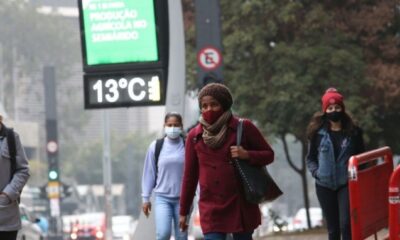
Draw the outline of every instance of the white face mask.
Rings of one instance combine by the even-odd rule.
[[[165,127],[165,134],[171,139],[175,139],[179,137],[182,133],[182,129],[179,127]]]

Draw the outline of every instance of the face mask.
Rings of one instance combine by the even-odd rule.
[[[333,122],[337,122],[341,120],[343,116],[343,111],[332,111],[334,112],[326,113],[326,115],[327,119]]]
[[[214,111],[210,110],[206,112],[203,112],[202,115],[203,119],[209,124],[211,125],[215,123],[224,112],[222,109],[218,111]]]
[[[165,134],[166,134],[168,138],[173,139],[175,139],[179,137],[182,133],[182,129],[179,127],[165,127]]]

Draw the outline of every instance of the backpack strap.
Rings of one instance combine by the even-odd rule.
[[[15,137],[14,132],[12,128],[6,128],[6,136],[8,147],[11,162],[10,167],[11,165],[10,172],[11,170],[10,181],[11,181],[14,174],[16,170],[16,150]]]
[[[155,174],[156,178],[155,176],[155,186],[157,181],[158,166],[158,162],[161,150],[164,143],[164,138],[161,138],[156,140],[155,151],[155,165],[156,169]]]
[[[164,143],[164,138],[161,138],[156,140],[155,151],[155,163],[157,169],[158,167],[158,161],[161,150]]]

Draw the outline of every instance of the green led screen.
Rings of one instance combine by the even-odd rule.
[[[126,63],[145,62],[153,62],[159,60],[156,29],[154,0],[82,0],[83,22],[85,41],[86,64],[90,66],[96,65]]]

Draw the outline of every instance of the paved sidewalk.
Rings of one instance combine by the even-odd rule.
[[[305,232],[293,233],[286,233],[270,235],[262,237],[257,238],[254,240],[323,240],[328,239],[326,230],[324,229],[320,229],[322,230],[314,230]],[[377,237],[378,240],[384,240],[388,233],[388,229],[385,229],[378,232]],[[371,236],[365,239],[366,240],[375,240],[375,236]]]

